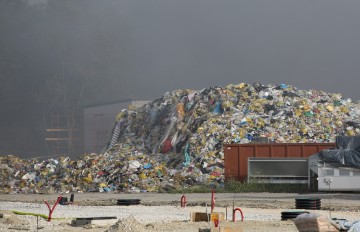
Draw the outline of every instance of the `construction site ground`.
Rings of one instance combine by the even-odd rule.
[[[0,195],[0,211],[7,216],[0,220],[0,230],[15,231],[24,230],[37,231],[86,231],[90,232],[111,231],[117,232],[124,231],[199,231],[199,228],[209,228],[210,223],[204,222],[190,222],[190,212],[211,212],[211,193],[203,193],[185,194],[186,200],[186,208],[179,207],[182,194],[148,193],[135,194],[115,193],[75,193],[74,205],[60,205],[55,208],[52,218],[60,218],[48,222],[42,218],[37,221],[35,216],[24,216],[11,214],[12,210],[35,213],[48,214],[44,199],[49,201],[50,205],[54,204],[59,195],[48,195],[42,194],[26,195],[22,194],[10,195]],[[295,210],[295,199],[302,197],[312,197],[321,198],[321,210],[306,210],[333,218],[345,219],[351,222],[360,220],[360,193],[315,193],[307,194],[285,193],[215,193],[215,205],[214,212],[221,212],[227,215],[227,220],[232,221],[232,207],[240,207],[244,215],[244,221],[241,221],[240,213],[236,213],[236,219],[243,231],[298,231],[293,221],[289,220],[281,221],[281,212],[289,210]],[[74,227],[70,225],[72,219],[82,217],[107,217],[116,216],[118,220],[117,224],[102,226],[95,225],[79,227]],[[141,205],[120,206],[116,204],[118,199],[141,199]],[[70,198],[70,194],[63,194],[64,197]]]

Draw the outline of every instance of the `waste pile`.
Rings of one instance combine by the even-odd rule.
[[[206,185],[220,187],[224,185],[224,161],[223,144],[236,143],[249,143],[261,141],[276,143],[315,143],[334,142],[337,135],[355,136],[360,134],[360,105],[355,103],[350,99],[345,99],[339,94],[328,93],[317,90],[301,90],[287,84],[275,85],[251,84],[231,84],[225,87],[212,87],[200,90],[177,90],[166,93],[161,97],[143,106],[137,108],[133,107],[123,110],[117,115],[111,141],[105,154],[86,154],[73,161],[65,157],[58,159],[51,159],[40,162],[33,160],[24,161],[12,156],[0,157],[0,186],[3,192],[12,193],[46,192],[97,191],[103,192],[114,191],[137,192],[167,191],[175,188],[179,189],[197,185]]]

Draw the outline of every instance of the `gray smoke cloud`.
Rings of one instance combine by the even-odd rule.
[[[119,12],[124,15],[131,40],[131,72],[137,83],[131,89],[133,95],[153,97],[171,89],[184,88],[197,89],[214,85],[224,85],[241,82],[251,83],[255,82],[279,84],[283,83],[290,84],[303,89],[319,89],[331,92],[339,92],[344,96],[359,99],[358,91],[360,51],[360,31],[356,29],[360,18],[358,11],[360,2],[354,1],[279,1],[162,1],[123,1],[117,5]]]
[[[119,42],[119,47],[127,49],[119,51],[120,57],[112,61],[109,72],[118,76],[117,85],[123,88],[116,98],[129,97],[151,99],[161,96],[164,92],[181,88],[199,89],[214,85],[223,85],[242,82],[251,83],[256,82],[278,84],[283,83],[290,84],[302,89],[318,89],[342,94],[355,100],[359,99],[358,90],[360,65],[360,31],[356,29],[360,18],[358,12],[360,1],[339,1],[333,0],[303,1],[267,0],[247,1],[186,0],[180,1],[157,0],[151,1],[88,1],[93,13],[86,16],[92,24],[86,26],[89,30],[100,26],[108,36],[121,35],[125,40]],[[108,88],[113,89],[114,83],[110,83]],[[118,68],[117,63],[127,64]],[[33,1],[47,2],[42,0]]]
[[[104,104],[125,99],[142,100],[153,100],[162,96],[165,92],[177,89],[200,89],[237,83],[288,84],[304,90],[314,89],[334,93],[339,93],[356,101],[360,99],[358,92],[360,67],[360,33],[358,29],[360,1],[320,0],[316,1],[262,0],[251,1],[219,0],[120,0],[29,0],[32,7],[23,6],[23,0],[0,0],[0,96],[0,104],[2,111],[0,118],[0,150],[3,154],[14,153],[43,153],[46,149],[44,142],[45,120],[54,111],[65,112],[96,104]]]

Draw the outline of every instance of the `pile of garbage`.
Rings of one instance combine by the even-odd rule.
[[[232,84],[225,87],[213,87],[196,91],[192,90],[177,90],[165,93],[162,97],[140,107],[129,107],[117,115],[112,137],[105,154],[86,154],[75,161],[65,157],[38,162],[34,160],[23,161],[13,156],[0,157],[0,186],[3,192],[16,193],[64,192],[79,191],[87,192],[96,191],[104,192],[113,191],[138,192],[167,191],[174,188],[179,189],[197,185],[206,185],[220,187],[224,185],[224,161],[223,144],[238,143],[255,143],[261,141],[276,143],[319,143],[334,142],[337,135],[355,136],[360,134],[360,105],[352,102],[352,100],[342,98],[341,94],[333,94],[315,90],[301,90],[289,85],[269,85],[240,83],[236,85]]]

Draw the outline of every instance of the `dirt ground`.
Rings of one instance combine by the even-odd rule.
[[[360,194],[356,193],[317,193],[298,195],[300,194],[246,193],[215,193],[215,212],[229,212],[227,217],[231,222],[231,217],[230,212],[233,207],[240,207],[244,213],[244,221],[238,221],[241,225],[242,231],[254,231],[285,232],[298,231],[293,221],[282,221],[280,215],[283,210],[295,210],[295,199],[303,197],[314,197],[321,198],[321,210],[316,210],[316,213],[333,218],[342,218],[351,221],[360,220]],[[76,231],[100,232],[145,231],[199,231],[199,228],[209,228],[209,224],[205,222],[173,221],[170,222],[162,220],[155,221],[150,223],[141,223],[130,217],[127,218],[123,218],[111,227],[88,226],[86,227],[76,227],[70,226],[70,221],[63,221],[53,225],[50,231]],[[113,193],[75,193],[75,204],[82,206],[94,206],[95,211],[97,206],[115,206],[118,199],[141,199],[141,206],[145,207],[162,206],[167,206],[180,207],[180,202],[181,194],[165,194],[149,193],[135,194]],[[201,194],[185,194],[187,206],[186,207],[187,212],[205,212],[205,208],[209,208],[211,201],[211,193],[205,193]],[[44,199],[48,200],[52,205],[59,195],[39,195],[0,195],[0,202],[18,202],[39,203],[43,204]],[[1,228],[11,229],[10,231],[19,231],[20,226],[27,223],[32,220],[25,216],[14,215],[6,218],[8,222],[12,220],[11,226]],[[6,224],[5,219],[1,219],[0,224]],[[70,194],[65,194],[62,196],[70,198]],[[38,231],[47,231],[46,228]],[[154,212],[155,215],[161,212]]]

